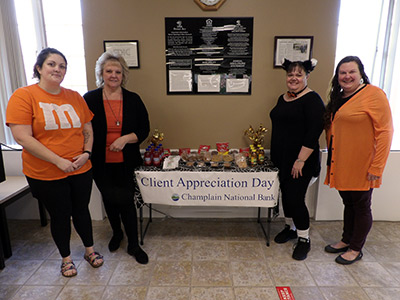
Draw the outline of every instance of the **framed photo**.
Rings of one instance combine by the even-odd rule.
[[[274,68],[282,66],[282,62],[285,58],[291,61],[302,61],[311,59],[313,43],[313,36],[275,36],[274,57]]]
[[[119,40],[117,41],[105,41],[103,42],[104,46],[104,51],[116,52],[122,56],[125,60],[129,68],[140,68],[139,61],[138,40]]]

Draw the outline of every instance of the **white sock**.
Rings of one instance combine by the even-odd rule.
[[[298,230],[297,228],[297,234],[300,239],[300,237],[308,240],[309,240],[309,229],[303,230]]]
[[[285,216],[285,224],[290,226],[290,229],[294,231],[296,231],[296,226],[295,226],[292,218],[286,218]]]

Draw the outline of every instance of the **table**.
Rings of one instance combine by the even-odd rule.
[[[139,207],[140,235],[142,244],[149,225],[152,221],[152,204],[159,204],[177,206],[224,206],[247,207],[254,207],[258,208],[258,216],[257,220],[260,224],[267,241],[269,247],[270,225],[273,209],[276,209],[278,204],[279,188],[278,169],[273,167],[269,161],[264,164],[253,168],[240,169],[236,167],[227,169],[206,167],[199,168],[187,167],[180,165],[179,169],[169,170],[162,170],[158,168],[141,166],[135,171],[137,187],[138,187],[136,196]],[[267,233],[261,221],[261,208],[268,208],[267,225]],[[149,219],[145,228],[143,230],[143,205],[149,205]]]
[[[7,176],[5,181],[0,184],[0,269],[3,269],[5,267],[4,260],[12,256],[12,252],[9,232],[8,229],[7,218],[5,208],[12,203],[20,199],[24,196],[30,193],[30,189],[25,177],[26,176]],[[42,203],[38,200],[39,207],[40,221],[42,226],[47,226],[47,219],[45,209]]]

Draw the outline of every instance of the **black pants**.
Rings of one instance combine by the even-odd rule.
[[[344,220],[342,240],[345,243],[350,245],[350,249],[357,251],[361,251],[365,243],[368,234],[372,226],[373,218],[372,219],[371,202],[373,188],[367,191],[338,191],[343,200],[344,206]]]
[[[51,221],[51,233],[59,252],[62,257],[68,257],[70,254],[71,217],[75,228],[82,240],[85,247],[89,247],[93,246],[93,238],[91,217],[88,206],[89,205],[92,186],[92,170],[85,173],[77,175],[73,175],[63,179],[49,181],[39,180],[28,177],[27,178],[33,196],[43,203],[49,213]]]
[[[292,218],[295,225],[297,229],[301,230],[305,230],[309,229],[310,225],[309,214],[307,207],[305,203],[305,197],[311,177],[304,175],[298,178],[293,178],[292,176],[281,178],[281,176],[279,177],[280,181],[280,186],[282,197],[282,204],[284,212],[285,217]]]
[[[134,201],[134,194],[135,186],[133,178],[134,174],[135,173],[126,171],[123,163],[107,163],[105,167],[105,173],[103,177],[94,179],[101,194],[107,215],[114,235],[122,234],[121,220],[124,226],[125,232],[128,238],[128,243],[131,248],[138,245],[137,213]]]

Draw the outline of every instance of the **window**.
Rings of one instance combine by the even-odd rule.
[[[60,50],[66,57],[68,61],[68,68],[66,76],[62,85],[83,94],[87,91],[86,72],[83,41],[80,0],[0,0],[0,118],[1,123],[5,124],[5,113],[8,100],[12,93],[18,88],[27,84],[34,84],[38,80],[32,78],[34,63],[39,52],[44,48],[49,46]],[[10,130],[6,125],[0,132],[0,141],[8,145],[16,145]]]
[[[365,67],[365,71],[373,84],[382,88],[387,95],[391,106],[394,128],[395,130],[392,145],[392,150],[400,150],[400,84],[394,84],[400,82],[400,40],[398,37],[399,33],[400,15],[400,5],[398,0],[341,0],[341,5],[340,12],[335,65],[344,57],[348,55],[356,55],[361,59]]]
[[[18,28],[24,60],[25,70],[28,84],[33,84],[38,81],[32,78],[33,72],[33,66],[36,60],[37,55],[43,48],[48,47],[56,48],[64,54],[68,61],[68,67],[66,76],[62,84],[63,86],[77,91],[83,95],[87,90],[86,71],[83,40],[81,12],[80,0],[14,0],[17,16]]]

